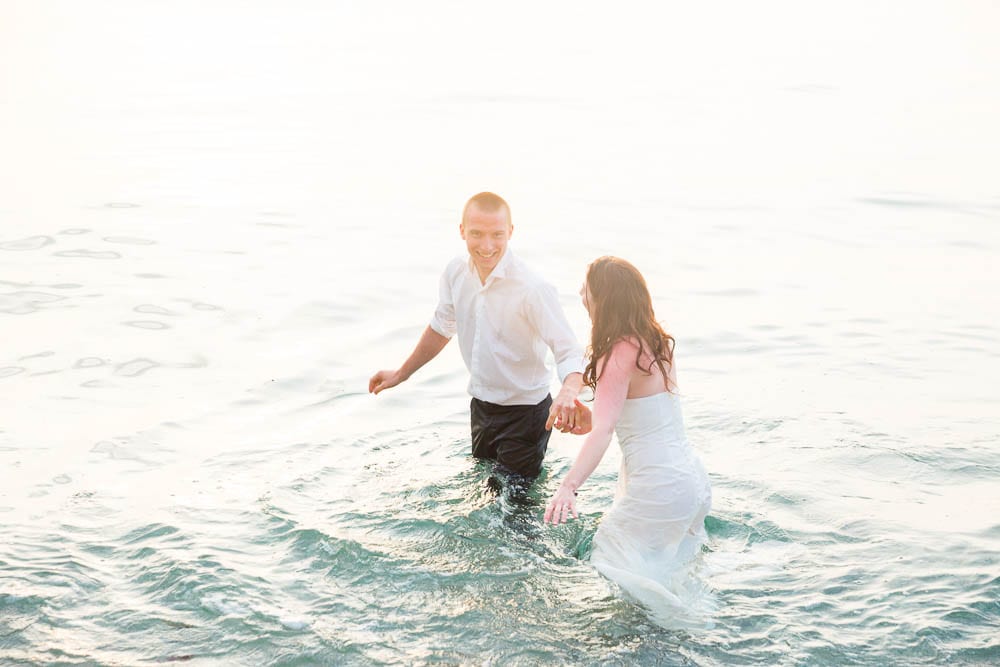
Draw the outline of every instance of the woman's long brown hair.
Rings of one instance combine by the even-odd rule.
[[[593,324],[588,364],[584,373],[584,383],[594,389],[599,379],[598,363],[601,358],[609,355],[614,344],[625,337],[636,337],[641,345],[636,358],[636,368],[651,375],[654,362],[658,366],[664,378],[667,391],[671,391],[668,368],[672,364],[675,341],[656,321],[648,288],[642,274],[630,263],[614,256],[603,256],[592,262],[588,268],[586,282],[590,290],[590,311]],[[645,350],[652,356],[652,361],[647,368],[640,363]]]

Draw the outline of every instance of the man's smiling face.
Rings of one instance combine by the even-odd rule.
[[[506,250],[507,244],[512,234],[513,228],[506,209],[502,208],[492,212],[485,212],[475,205],[470,205],[460,226],[461,237],[466,241],[468,251],[482,281],[486,279],[499,262]]]

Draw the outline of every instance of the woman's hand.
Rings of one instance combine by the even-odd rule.
[[[564,482],[550,500],[546,508],[543,520],[545,523],[558,524],[566,522],[570,517],[578,518],[578,514],[575,506],[576,492]]]
[[[577,399],[575,401],[576,415],[575,426],[568,431],[577,435],[588,434],[592,429],[592,411]]]

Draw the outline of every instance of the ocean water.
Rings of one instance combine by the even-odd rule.
[[[922,7],[852,1],[821,9],[788,2],[687,7],[669,4],[515,3],[491,9],[458,3],[183,2],[166,4],[5,1],[0,6],[0,665],[392,665],[396,664],[971,665],[1000,663],[1000,275],[1000,92],[997,8],[986,1]],[[467,375],[454,344],[402,386],[374,398],[365,392],[370,373],[402,363],[431,315],[442,266],[464,249],[456,228],[464,199],[485,188],[505,195],[514,212],[512,248],[556,284],[573,327],[585,341],[589,323],[576,295],[587,263],[603,253],[626,257],[646,274],[659,316],[677,339],[678,373],[688,432],[714,484],[709,543],[696,571],[717,605],[711,629],[670,631],[654,624],[581,558],[613,496],[618,460],[614,446],[581,493],[582,518],[560,528],[541,525],[542,505],[572,462],[581,440],[554,433],[544,473],[525,505],[486,492],[487,470],[469,458]]]

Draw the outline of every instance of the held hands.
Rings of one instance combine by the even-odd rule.
[[[544,514],[543,521],[555,525],[563,523],[569,520],[570,516],[578,519],[578,515],[575,503],[577,493],[564,482],[563,483],[549,501]]]
[[[577,399],[574,399],[576,414],[576,425],[571,431],[573,434],[580,435],[589,433],[592,429],[592,411]]]
[[[555,428],[561,432],[579,435],[589,433],[592,428],[592,411],[578,400],[574,398],[572,407],[562,413],[557,412],[557,406],[555,400],[550,411],[549,420],[546,424],[546,428]]]
[[[402,376],[398,370],[380,370],[373,375],[369,380],[368,391],[377,395],[379,393],[384,390],[395,386],[403,382],[406,378]]]

